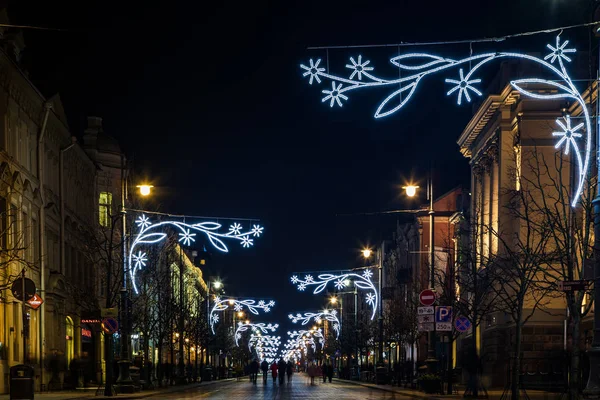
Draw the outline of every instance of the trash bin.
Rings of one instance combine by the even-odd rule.
[[[212,379],[212,368],[208,367],[206,367],[203,372],[202,379],[204,381],[211,381]]]
[[[376,372],[376,384],[387,384],[387,371],[386,367],[377,367]]]
[[[10,400],[34,400],[34,368],[27,365],[20,364],[22,365],[17,365],[10,368]]]

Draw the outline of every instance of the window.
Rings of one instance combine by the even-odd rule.
[[[13,251],[18,248],[18,210],[16,205],[12,204],[11,203],[9,216],[10,224],[10,247]]]
[[[520,191],[521,186],[521,182],[520,182],[522,170],[521,171],[522,166],[522,162],[521,157],[522,157],[521,150],[521,145],[518,143],[514,145],[515,165],[515,189],[516,191]]]
[[[32,236],[33,258],[33,262],[38,263],[40,258],[40,245],[39,228],[38,219],[33,217],[32,222]]]
[[[101,192],[99,196],[99,221],[100,225],[105,227],[109,226],[110,218],[110,213],[112,206],[112,193],[108,192]]]
[[[24,260],[27,262],[31,262],[32,260],[31,232],[30,219],[29,221],[28,215],[24,210],[22,213],[23,235],[22,248],[23,246]]]

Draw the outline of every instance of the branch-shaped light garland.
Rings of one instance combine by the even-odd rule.
[[[369,65],[371,61],[362,61],[362,55],[356,61],[350,56],[351,63],[345,66],[351,70],[350,78],[346,78],[338,75],[329,74],[324,67],[320,67],[321,60],[310,59],[309,65],[300,65],[304,77],[309,77],[309,84],[320,83],[322,79],[331,81],[331,90],[321,90],[324,95],[322,102],[329,101],[330,108],[336,104],[341,107],[351,91],[369,88],[393,88],[392,92],[379,104],[374,116],[378,118],[389,116],[402,108],[412,97],[418,85],[423,78],[438,72],[461,66],[456,79],[446,78],[445,82],[452,85],[446,95],[456,95],[458,106],[462,103],[463,96],[470,103],[472,94],[482,96],[482,92],[474,86],[481,83],[481,79],[474,79],[473,75],[484,65],[493,60],[512,58],[524,59],[540,65],[555,75],[557,80],[530,78],[514,80],[510,82],[513,88],[526,96],[545,100],[560,99],[571,99],[580,104],[584,116],[585,122],[572,127],[569,115],[555,121],[560,128],[551,135],[559,138],[555,149],[564,144],[564,152],[567,156],[572,145],[577,163],[577,185],[571,199],[571,205],[575,207],[581,195],[590,161],[592,138],[591,120],[585,101],[565,69],[565,62],[570,62],[571,58],[567,54],[574,53],[575,49],[566,47],[569,41],[560,42],[560,36],[556,36],[556,46],[546,45],[550,51],[543,59],[522,53],[507,52],[485,53],[459,59],[454,59],[422,53],[404,54],[391,58],[390,62],[401,70],[408,71],[408,76],[392,79],[386,79],[375,76],[371,72],[374,68]],[[532,89],[526,89],[527,85],[544,85],[543,92]],[[585,124],[585,143],[578,143],[578,139],[582,138]],[[401,100],[392,106],[391,100],[397,98]],[[465,75],[463,68],[469,68]],[[406,93],[404,98],[400,97],[402,93]]]
[[[362,275],[352,272],[346,272],[336,275],[328,273],[318,275],[316,280],[312,275],[308,274],[302,279],[295,275],[291,277],[291,283],[297,285],[298,290],[303,291],[310,286],[316,286],[312,293],[317,294],[323,291],[329,283],[334,282],[335,288],[342,291],[346,286],[345,280],[352,280],[356,287],[369,291],[366,296],[366,303],[370,305],[372,309],[371,321],[375,318],[378,302],[378,292],[372,280],[373,274],[370,269],[365,269]]]
[[[195,242],[195,238],[198,233],[206,236],[214,247],[223,252],[229,252],[224,240],[234,240],[240,242],[243,247],[247,248],[253,246],[254,242],[254,237],[260,237],[264,228],[256,224],[248,231],[242,231],[242,225],[238,223],[233,223],[229,228],[228,232],[220,231],[222,224],[215,222],[205,222],[190,224],[179,221],[161,221],[153,224],[143,213],[136,221],[139,231],[133,235],[134,239],[129,250],[128,261],[128,268],[133,288],[137,294],[138,290],[135,280],[136,272],[146,266],[148,261],[147,254],[140,250],[135,254],[136,247],[143,245],[156,244],[166,239],[168,234],[164,230],[168,227],[172,228],[179,232],[179,241],[184,245],[188,246]]]
[[[340,338],[339,337],[340,331],[340,322],[337,316],[337,310],[328,311],[330,310],[324,310],[323,312],[319,312],[315,313],[311,312],[306,312],[302,314],[298,313],[295,315],[289,313],[288,318],[292,320],[293,323],[301,322],[301,325],[307,325],[312,320],[316,323],[320,323],[324,320],[328,321],[333,322],[332,327],[336,333],[336,339]]]
[[[267,335],[270,332],[275,332],[279,326],[278,324],[274,324],[268,323],[269,324],[261,323],[246,323],[238,322],[238,326],[235,333],[235,344],[239,347],[238,343],[242,336],[242,333],[249,330],[259,331]]]
[[[259,315],[259,310],[263,310],[267,314],[276,303],[272,300],[267,303],[263,300],[258,301],[251,299],[239,300],[231,298],[223,299],[216,297],[209,316],[209,323],[213,334],[215,334],[214,325],[219,322],[219,314],[216,313],[227,310],[231,306],[237,313],[246,309],[253,314]]]

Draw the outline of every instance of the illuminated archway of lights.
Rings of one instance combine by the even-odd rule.
[[[212,333],[215,334],[214,325],[219,322],[219,316],[218,312],[226,311],[230,306],[237,312],[247,310],[253,314],[259,315],[259,309],[266,313],[276,304],[273,300],[267,302],[263,300],[258,301],[251,299],[240,300],[231,298],[222,299],[218,297],[216,297],[209,316],[209,321]]]
[[[136,272],[146,266],[148,259],[146,253],[140,250],[135,253],[137,247],[143,245],[147,245],[159,243],[167,238],[167,233],[163,231],[169,227],[178,231],[179,240],[183,245],[188,246],[195,242],[197,234],[205,235],[213,246],[217,249],[223,252],[229,252],[228,247],[223,240],[231,240],[238,241],[245,248],[251,247],[254,243],[254,239],[261,236],[264,228],[256,224],[249,230],[243,231],[242,225],[238,223],[231,224],[227,232],[221,231],[222,225],[216,222],[203,222],[190,224],[180,221],[161,221],[153,224],[143,213],[135,222],[139,231],[131,236],[134,238],[129,251],[128,260],[128,268],[133,288],[137,294],[138,290],[135,280]]]
[[[235,333],[235,343],[239,348],[239,340],[242,336],[242,333],[248,331],[249,329],[257,332],[261,332],[267,334],[270,332],[275,332],[279,326],[278,324],[274,324],[268,323],[270,324],[260,323],[246,323],[238,322],[238,326]]]
[[[378,302],[378,292],[372,280],[373,274],[370,269],[365,269],[363,273],[359,274],[352,272],[345,272],[337,275],[329,273],[319,274],[316,279],[308,273],[303,279],[294,274],[291,278],[291,283],[297,285],[298,290],[303,291],[310,286],[316,286],[312,293],[317,294],[321,292],[326,288],[328,284],[333,282],[336,289],[340,290],[346,288],[346,280],[351,280],[357,288],[369,291],[366,296],[366,303],[370,305],[372,309],[371,321],[375,318]]]
[[[265,360],[269,363],[272,363],[275,359],[278,353],[281,342],[279,336],[267,335],[260,335],[260,333],[256,335],[252,335],[249,341],[249,349],[251,352],[254,351],[257,357],[261,360]]]
[[[591,120],[585,101],[565,68],[565,63],[572,61],[568,54],[577,51],[573,48],[567,48],[568,40],[561,43],[559,34],[554,45],[547,44],[548,53],[542,58],[522,53],[506,52],[483,53],[459,59],[455,59],[423,53],[408,53],[391,58],[390,62],[401,71],[408,71],[407,76],[391,79],[380,78],[372,73],[373,68],[368,60],[362,61],[362,56],[358,56],[358,63],[350,56],[351,64],[346,65],[350,74],[349,78],[328,73],[324,67],[319,67],[321,60],[310,59],[309,65],[300,65],[304,77],[308,77],[311,86],[314,80],[319,84],[323,80],[331,82],[330,90],[321,90],[324,95],[322,102],[329,102],[330,107],[337,105],[342,107],[344,101],[348,101],[350,92],[370,88],[388,88],[392,91],[379,105],[373,117],[378,118],[389,116],[404,107],[412,97],[422,79],[436,73],[459,67],[457,76],[444,79],[448,85],[447,96],[455,95],[460,106],[463,98],[471,103],[471,96],[482,96],[482,92],[475,86],[481,83],[481,79],[475,79],[474,74],[484,65],[491,61],[514,58],[530,61],[539,65],[556,77],[552,80],[532,77],[510,81],[511,86],[525,96],[544,100],[571,99],[581,106],[585,121],[574,127],[570,127],[570,122],[566,117],[564,123],[560,118],[555,121],[561,129],[551,135],[559,138],[556,148],[564,144],[565,156],[569,154],[569,147],[573,148],[577,164],[577,187],[571,198],[571,205],[575,207],[581,195],[590,161],[592,138]],[[580,131],[585,125],[586,137],[582,144]],[[543,85],[542,91],[535,89],[535,85]],[[527,89],[527,85],[533,85],[532,89]],[[404,98],[400,97],[405,92]]]
[[[298,313],[295,315],[289,313],[288,318],[292,320],[293,323],[301,322],[301,325],[307,325],[312,320],[316,323],[320,323],[324,320],[328,321],[333,322],[332,327],[336,333],[336,339],[340,338],[339,337],[340,331],[340,322],[337,316],[337,310],[324,310],[324,311],[315,313],[311,312],[306,312],[302,314]]]

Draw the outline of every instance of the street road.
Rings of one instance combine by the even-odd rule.
[[[294,374],[291,384],[286,383],[281,386],[273,384],[270,378],[265,386],[260,375],[256,385],[251,384],[247,378],[240,382],[233,382],[200,387],[184,392],[157,395],[149,398],[174,399],[217,399],[236,400],[259,399],[318,399],[337,400],[354,399],[358,400],[379,399],[408,399],[408,397],[369,388],[353,384],[348,384],[336,382],[323,384],[321,380],[313,386],[309,384],[307,375],[301,374]]]

